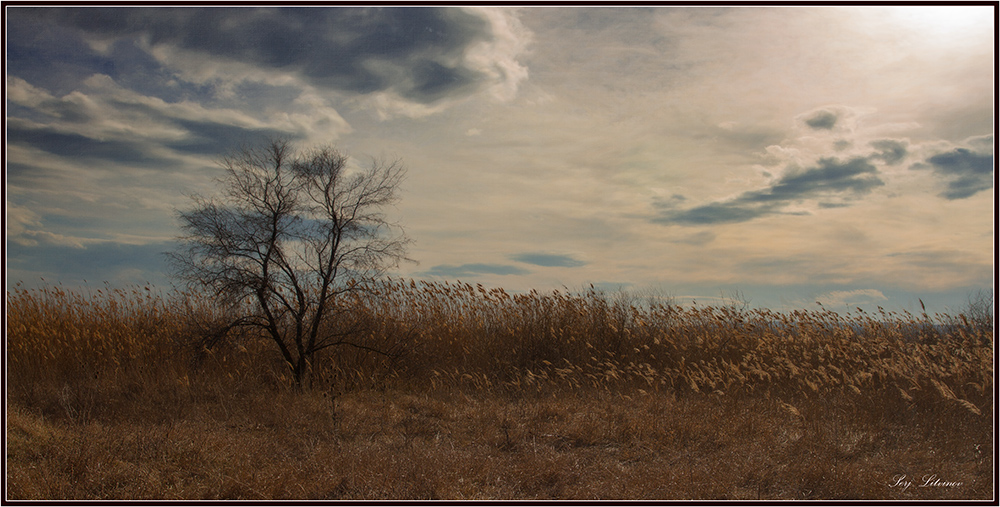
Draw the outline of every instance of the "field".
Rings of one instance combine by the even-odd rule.
[[[993,326],[964,316],[815,311],[781,313],[737,307],[679,307],[658,299],[593,291],[514,294],[463,284],[391,281],[372,294],[343,300],[331,315],[329,332],[354,329],[359,343],[391,354],[375,354],[353,347],[331,349],[314,360],[308,385],[296,389],[273,343],[247,332],[205,345],[227,317],[204,296],[176,294],[161,296],[146,287],[71,293],[55,288],[7,292],[6,499],[666,499],[785,499],[991,500],[995,498]]]

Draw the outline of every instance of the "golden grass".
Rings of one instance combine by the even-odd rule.
[[[393,359],[346,348],[316,358],[310,388],[296,391],[277,352],[261,337],[245,336],[205,349],[198,338],[222,317],[207,299],[189,295],[158,296],[142,287],[81,295],[54,288],[7,293],[7,499],[546,499],[993,499],[993,330],[964,324],[960,316],[755,311],[713,307],[684,308],[592,291],[514,294],[463,284],[388,281],[372,295],[341,300],[342,319],[330,322],[330,332],[365,323],[362,344],[405,351]]]

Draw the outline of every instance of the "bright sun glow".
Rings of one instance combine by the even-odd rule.
[[[975,33],[988,29],[992,31],[993,13],[992,7],[986,6],[909,6],[888,8],[889,15],[898,25],[923,33],[926,37],[937,38],[949,38],[957,41],[965,38],[970,32]]]

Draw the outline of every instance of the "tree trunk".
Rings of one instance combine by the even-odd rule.
[[[304,390],[306,381],[308,361],[306,355],[302,354],[291,368],[293,374],[294,384],[294,388],[299,391]]]

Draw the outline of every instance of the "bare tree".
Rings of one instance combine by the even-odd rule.
[[[398,225],[389,222],[383,210],[397,201],[397,190],[406,172],[399,161],[388,162],[373,160],[369,169],[350,171],[347,156],[329,147],[296,154],[288,140],[276,139],[256,145],[245,145],[219,161],[226,174],[219,180],[220,192],[212,198],[193,196],[194,208],[178,213],[184,233],[179,249],[169,255],[176,274],[193,286],[210,289],[217,301],[236,310],[226,329],[250,327],[261,329],[277,346],[300,388],[311,360],[318,351],[338,345],[370,348],[352,341],[348,334],[331,332],[327,324],[338,297],[367,287],[359,280],[373,280],[405,258],[408,240]]]

